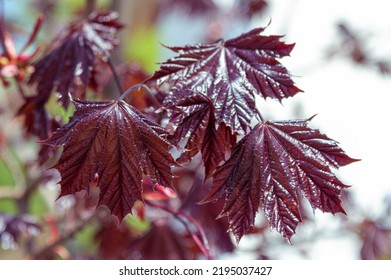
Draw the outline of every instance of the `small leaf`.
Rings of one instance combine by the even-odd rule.
[[[169,152],[172,145],[160,136],[167,133],[164,129],[149,120],[134,108],[123,101],[108,101],[104,102],[82,101],[73,101],[76,111],[70,122],[54,133],[47,143],[56,146],[64,145],[64,150],[59,161],[55,167],[61,173],[61,196],[89,189],[89,183],[93,181],[96,173],[99,178],[97,186],[101,191],[98,205],[106,205],[121,221],[126,214],[130,213],[134,204],[138,200],[142,200],[142,174],[149,176],[153,184],[159,184],[163,186],[172,188],[172,182],[171,165],[175,164]]]
[[[223,123],[235,133],[245,133],[252,117],[256,114],[254,95],[259,94],[265,98],[268,97],[280,100],[287,97],[293,96],[300,91],[294,84],[286,68],[279,63],[276,59],[289,55],[294,46],[293,44],[286,44],[280,41],[281,36],[265,36],[259,35],[265,28],[258,28],[230,40],[218,42],[214,44],[200,44],[181,47],[170,47],[170,49],[178,53],[178,56],[163,63],[160,68],[149,81],[155,81],[158,85],[168,84],[174,96],[183,89],[188,89],[209,96],[214,102],[216,123]]]
[[[27,132],[37,136],[42,140],[48,139],[51,134],[52,130],[52,123],[51,118],[48,113],[45,109],[43,105],[35,103],[37,97],[26,97],[24,103],[15,116],[24,116],[24,125]]]
[[[340,198],[342,189],[347,187],[332,173],[331,168],[336,168],[357,161],[346,155],[336,142],[318,131],[308,127],[308,120],[274,122],[267,121],[259,124],[235,146],[231,157],[215,172],[213,184],[204,202],[215,201],[225,194],[225,204],[219,217],[227,216],[230,224],[229,229],[232,230],[238,242],[243,235],[247,233],[254,224],[255,217],[259,207],[261,207],[269,221],[270,227],[276,228],[288,241],[294,233],[298,223],[302,221],[299,206],[299,200],[297,195],[299,191],[308,199],[313,208],[317,208],[325,212],[335,213],[340,212],[344,213]]]
[[[35,70],[30,78],[29,83],[38,83],[37,90],[38,92],[37,103],[46,103],[54,89],[61,94],[61,100],[64,106],[67,107],[69,100],[68,92],[75,96],[84,96],[86,88],[91,78],[95,65],[95,60],[107,61],[110,52],[118,42],[115,36],[116,31],[123,26],[116,21],[118,15],[113,12],[104,12],[98,13],[94,12],[85,20],[77,21],[70,24],[66,30],[59,36],[51,47],[46,55],[34,64]]]
[[[208,97],[200,94],[194,94],[190,91],[185,91],[167,99],[165,103],[172,112],[171,121],[178,125],[172,138],[175,143],[178,143],[184,139],[188,138],[185,146],[185,150],[177,160],[178,163],[190,162],[196,154],[201,151],[203,161],[205,168],[206,178],[210,177],[217,167],[225,158],[225,151],[230,150],[234,136],[233,137],[229,129],[223,123],[217,128],[214,112],[215,112],[212,100]]]

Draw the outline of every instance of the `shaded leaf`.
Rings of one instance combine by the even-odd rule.
[[[186,260],[197,259],[197,256],[201,254],[198,248],[190,236],[184,235],[182,234],[167,222],[160,222],[158,221],[153,223],[150,230],[142,237],[136,240],[132,243],[130,248],[134,252],[132,255],[132,259],[147,260]]]
[[[213,184],[208,195],[204,202],[214,201],[225,195],[225,204],[219,217],[227,216],[230,224],[229,228],[234,234],[237,241],[253,227],[255,216],[260,206],[269,220],[270,228],[276,228],[288,241],[294,233],[298,223],[302,221],[299,205],[298,192],[300,191],[309,201],[312,207],[331,213],[344,212],[340,201],[341,190],[347,187],[332,173],[331,168],[337,168],[356,161],[346,155],[344,151],[338,146],[336,141],[332,140],[317,130],[308,127],[308,120],[274,122],[267,121],[259,124],[235,146],[231,157],[215,172]]]
[[[97,186],[101,191],[98,205],[106,205],[121,221],[126,214],[130,213],[135,201],[142,200],[142,174],[149,176],[153,184],[159,184],[165,187],[172,187],[171,166],[174,162],[169,152],[171,145],[160,136],[167,132],[155,123],[149,120],[134,108],[123,101],[108,101],[104,102],[82,101],[73,101],[76,111],[70,122],[54,133],[47,143],[56,146],[64,145],[64,150],[58,163],[55,167],[61,173],[61,196],[89,189],[89,183],[94,180],[96,173],[99,178]]]
[[[188,91],[181,95],[177,94],[165,102],[172,111],[171,122],[178,125],[172,138],[174,142],[178,144],[182,139],[188,138],[184,148],[185,150],[177,160],[178,163],[190,162],[196,154],[201,151],[203,162],[204,162],[206,178],[210,177],[217,167],[225,158],[225,154],[226,150],[230,150],[234,138],[231,133],[230,129],[223,124],[217,127],[215,116],[215,111],[212,100],[208,97],[200,94],[193,94]]]
[[[20,116],[24,118],[24,125],[26,132],[38,136],[42,140],[46,140],[51,136],[53,131],[59,127],[59,123],[46,111],[44,107],[36,103],[36,97],[26,97],[24,103],[15,116]]]
[[[219,213],[220,210],[223,206],[223,201],[219,201],[217,205],[209,203],[200,205],[198,202],[206,195],[207,188],[202,185],[202,178],[195,176],[194,182],[190,191],[186,191],[186,186],[180,185],[176,185],[179,193],[184,196],[183,203],[180,208],[183,211],[187,213],[197,221],[204,231],[208,240],[212,255],[218,255],[220,254],[234,251],[235,247],[227,231],[228,224],[226,220],[222,219],[216,220],[215,218]],[[209,184],[210,180],[206,183]]]
[[[84,96],[86,88],[89,82],[95,66],[95,60],[101,60],[106,61],[110,52],[118,42],[115,36],[116,31],[122,26],[115,19],[119,16],[114,12],[93,12],[86,20],[82,20],[71,23],[65,31],[56,39],[46,55],[34,64],[35,70],[30,78],[29,83],[38,83],[37,90],[38,92],[37,103],[46,103],[54,89],[61,95],[61,100],[64,106],[67,107],[69,100],[68,92],[75,96]]]
[[[360,252],[361,258],[365,260],[373,260],[391,257],[391,228],[380,221],[364,220],[360,226],[360,235],[362,239],[362,246]]]
[[[131,254],[130,245],[136,238],[134,235],[124,223],[117,227],[115,221],[110,220],[110,221],[103,222],[103,221],[99,223],[99,228],[96,233],[94,240],[98,245],[99,259],[129,259]]]
[[[178,53],[178,56],[162,63],[160,70],[156,72],[149,82],[155,81],[160,85],[168,85],[174,95],[186,88],[201,93],[210,97],[213,101],[215,109],[215,116],[217,124],[222,122],[234,132],[244,133],[249,125],[252,117],[256,113],[254,95],[259,94],[265,98],[268,97],[280,100],[294,95],[300,91],[294,84],[286,68],[281,65],[276,59],[289,55],[295,44],[286,44],[280,41],[281,36],[265,36],[259,35],[265,28],[258,28],[227,41],[222,40],[214,44],[200,44],[181,47],[170,47],[170,49]]]
[[[161,260],[196,259],[201,252],[190,236],[184,235],[176,229],[166,220],[159,220],[152,223],[150,229],[141,236],[137,236],[132,230],[132,228],[127,227],[122,224],[118,229],[114,223],[108,224],[103,224],[96,234],[95,239],[98,244],[100,258],[107,259]]]

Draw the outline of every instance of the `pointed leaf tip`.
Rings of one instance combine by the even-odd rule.
[[[208,195],[202,202],[208,202],[225,197],[225,203],[219,217],[227,215],[229,222],[229,228],[234,234],[237,241],[253,227],[258,207],[262,208],[269,222],[271,228],[277,229],[289,242],[295,231],[298,224],[302,221],[297,193],[298,190],[308,199],[313,208],[317,208],[325,212],[335,213],[339,212],[346,213],[342,207],[340,198],[342,189],[347,187],[332,173],[332,169],[351,162],[350,159],[335,141],[322,134],[317,130],[309,128],[307,120],[295,120],[293,121],[273,122],[269,121],[260,123],[235,146],[231,156],[223,165],[218,168],[213,177],[214,180]]]

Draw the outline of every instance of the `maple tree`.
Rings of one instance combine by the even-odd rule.
[[[303,91],[295,84],[289,71],[281,62],[282,58],[289,56],[295,45],[286,43],[281,35],[264,35],[266,28],[255,28],[233,38],[177,47],[166,47],[176,55],[161,63],[158,70],[151,75],[137,64],[114,65],[111,52],[119,45],[118,32],[127,27],[118,21],[118,15],[113,11],[90,11],[88,16],[73,20],[49,43],[25,56],[24,51],[35,41],[43,20],[39,17],[27,42],[18,56],[10,44],[11,40],[2,22],[0,32],[3,49],[0,77],[5,87],[12,82],[29,89],[29,95],[21,91],[22,103],[16,115],[24,116],[24,125],[27,133],[38,137],[40,146],[39,162],[46,168],[50,165],[60,173],[60,197],[75,195],[78,208],[100,222],[94,239],[100,244],[99,253],[102,258],[156,259],[164,258],[179,259],[212,258],[216,254],[234,251],[235,245],[225,230],[231,231],[238,245],[243,236],[264,232],[265,227],[275,229],[289,242],[298,225],[308,218],[302,206],[303,199],[308,200],[312,208],[331,213],[345,213],[342,203],[343,191],[348,187],[335,175],[335,170],[356,161],[345,153],[336,141],[310,126],[311,117],[307,119],[275,121],[265,119],[256,104],[257,97],[282,101]],[[186,1],[166,0],[158,8],[164,10],[173,5],[192,15],[221,12],[214,1]],[[7,233],[19,239],[18,224],[39,231],[42,227],[24,216],[18,218],[0,214],[7,226],[0,235]],[[268,1],[235,1],[234,10],[240,8],[239,17],[250,18],[266,9]],[[63,110],[72,110],[69,120],[60,119],[47,109],[53,98]],[[59,244],[55,243],[38,252],[35,258],[53,258]],[[114,100],[104,92],[108,87],[110,76],[114,82],[121,96]],[[266,218],[266,225],[257,225],[256,218],[262,212]],[[140,228],[127,226],[128,220],[138,219]],[[165,244],[170,254],[156,248],[155,244]],[[375,229],[376,224],[368,222],[365,228]],[[50,223],[53,234],[58,231],[56,224]],[[52,161],[57,152],[61,154],[54,165]],[[179,223],[183,228],[182,233],[175,230]],[[101,208],[108,209],[110,213],[100,214]],[[131,249],[124,252],[124,244]],[[43,177],[37,181],[50,180]]]

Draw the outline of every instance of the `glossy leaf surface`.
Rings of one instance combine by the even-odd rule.
[[[225,158],[225,151],[230,149],[235,137],[231,135],[230,129],[223,124],[218,127],[215,119],[213,102],[209,97],[199,94],[193,94],[190,92],[185,92],[183,95],[178,94],[171,98],[166,103],[173,112],[171,121],[178,125],[172,138],[176,144],[187,138],[187,141],[184,150],[185,150],[177,160],[178,163],[190,162],[196,154],[201,151],[203,162],[204,162],[206,178],[210,177],[217,167]]]
[[[95,102],[91,101],[73,101],[76,111],[70,122],[58,130],[47,143],[56,146],[64,145],[64,150],[58,163],[55,167],[61,174],[61,196],[89,189],[89,183],[93,181],[97,173],[99,180],[97,186],[101,191],[98,205],[106,205],[121,221],[126,214],[131,212],[134,202],[142,199],[142,174],[149,176],[153,184],[159,184],[165,187],[172,187],[171,166],[174,162],[169,152],[171,146],[161,135],[166,134],[166,130],[149,120],[133,107],[122,101]]]
[[[281,36],[265,36],[259,35],[265,28],[258,28],[227,41],[222,40],[214,44],[200,44],[181,47],[170,47],[170,49],[178,53],[178,56],[162,63],[160,68],[151,79],[161,85],[168,84],[173,94],[184,89],[188,89],[199,92],[210,97],[213,101],[215,109],[215,116],[217,124],[223,122],[226,126],[231,128],[233,132],[244,133],[256,111],[255,106],[254,95],[259,94],[265,98],[268,97],[280,100],[294,95],[300,91],[294,84],[286,68],[279,63],[277,59],[289,55],[294,46],[293,44],[286,44],[280,41]]]
[[[34,64],[35,70],[30,79],[29,83],[37,83],[37,92],[38,90],[37,104],[41,104],[46,103],[54,89],[61,95],[61,100],[65,107],[67,107],[69,100],[68,92],[75,96],[84,96],[85,91],[95,67],[95,60],[100,60],[107,61],[110,52],[118,42],[115,36],[116,32],[121,26],[115,19],[119,16],[113,12],[94,12],[89,16],[87,20],[83,20],[72,23],[68,27],[56,40],[46,55]]]
[[[298,192],[307,198],[314,209],[317,208],[325,212],[335,213],[340,212],[345,213],[340,201],[341,190],[347,187],[333,173],[331,168],[337,168],[356,161],[347,156],[337,143],[318,131],[308,127],[308,120],[297,120],[295,121],[273,122],[268,121],[259,124],[235,146],[231,158],[215,172],[213,184],[205,202],[214,201],[225,195],[225,204],[219,217],[227,216],[230,224],[230,228],[238,241],[253,225],[258,208],[261,207],[269,221],[270,227],[276,228],[288,241],[294,233],[297,226],[302,221],[299,206]]]

